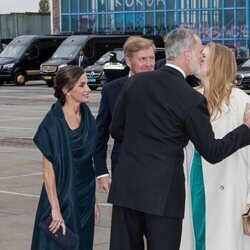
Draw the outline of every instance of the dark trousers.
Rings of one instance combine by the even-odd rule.
[[[143,213],[135,210],[117,206],[114,205],[112,213],[111,235],[110,244],[110,250],[135,250],[142,249],[143,239],[143,234],[146,238],[147,246],[147,250],[179,250],[181,236],[182,226],[182,218],[174,218]]]

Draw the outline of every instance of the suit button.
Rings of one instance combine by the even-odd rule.
[[[220,190],[224,190],[224,186],[220,186]]]

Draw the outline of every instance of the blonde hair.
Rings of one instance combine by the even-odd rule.
[[[205,94],[207,99],[208,105],[208,109],[210,113],[211,120],[215,120],[215,119],[220,117],[222,112],[222,105],[224,101],[228,107],[230,103],[230,96],[232,89],[236,84],[236,80],[235,82],[236,76],[237,66],[235,56],[231,49],[227,47],[220,44],[216,44],[211,42],[205,46],[209,48],[208,69],[207,74],[209,81],[209,91]]]
[[[154,51],[156,51],[156,46],[155,48],[154,42],[153,40],[144,38],[139,36],[130,36],[126,41],[123,46],[125,57],[132,57],[132,54],[141,50],[149,49],[149,48],[153,47]]]

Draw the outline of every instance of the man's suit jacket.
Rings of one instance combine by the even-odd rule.
[[[88,67],[89,63],[88,58],[85,56],[83,56],[81,63],[80,61],[80,66],[79,64],[80,56],[79,56],[76,61],[76,65],[81,67],[84,68]]]
[[[178,70],[166,66],[152,72],[140,73],[128,79],[124,90],[118,99],[111,126],[111,135],[118,141],[122,141],[122,147],[120,157],[113,177],[108,199],[109,202],[119,206],[129,208],[154,215],[174,217],[183,217],[184,211],[185,190],[183,168],[183,160],[184,156],[183,149],[190,139],[200,154],[210,162],[215,163],[221,160],[240,148],[250,143],[250,130],[246,125],[242,125],[227,135],[221,140],[215,140],[210,122],[206,99],[199,93],[188,85],[183,76]]]
[[[107,144],[109,139],[110,133],[110,126],[112,118],[113,110],[115,106],[118,97],[125,83],[129,76],[126,76],[121,78],[114,80],[104,86],[102,90],[102,95],[99,109],[96,121],[97,126],[98,130],[98,136],[97,145],[94,156],[94,161],[96,173],[96,177],[104,174],[108,174],[107,163],[106,165],[107,151]],[[120,143],[114,143],[111,155],[111,162],[112,172],[118,160],[120,152],[120,147],[121,147]]]

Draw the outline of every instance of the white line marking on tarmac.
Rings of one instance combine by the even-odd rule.
[[[26,194],[22,193],[12,192],[8,191],[0,190],[0,193],[6,194],[10,194],[20,196],[32,197],[39,198],[41,197],[37,195]],[[38,173],[30,174],[15,176],[1,177],[0,180],[10,179],[13,178],[25,177],[41,175],[43,174],[40,172]],[[113,204],[105,203],[98,203],[99,206],[104,206],[111,207],[112,205]]]
[[[16,130],[18,129],[19,130],[27,130],[36,131],[37,129],[30,128],[26,128],[14,127],[0,127],[0,129]]]
[[[34,97],[26,96],[1,96],[1,99],[12,99],[27,100],[34,100]],[[37,95],[36,98],[41,100],[45,99],[46,100],[55,100],[55,97],[51,95],[52,96],[48,95]]]
[[[41,196],[36,195],[26,194],[22,193],[12,192],[0,190],[0,193],[7,194],[9,194],[21,196],[32,197],[38,198]]]
[[[33,117],[29,118],[19,117],[7,117],[3,119],[0,119],[0,122],[14,121],[18,120],[16,121],[21,120],[32,120],[43,119],[40,117]]]
[[[0,193],[7,194],[15,195],[20,196],[32,197],[36,198],[40,198],[40,196],[36,195],[26,194],[22,193],[12,192],[0,190]],[[113,204],[103,203],[98,203],[99,206],[106,206],[111,207],[112,205]]]
[[[42,175],[42,172],[38,172],[40,173],[29,174],[23,175],[15,176],[1,177],[0,180],[11,179],[13,178],[26,177],[40,175]]]
[[[48,110],[47,108],[43,110],[34,109],[30,108],[19,107],[15,106],[10,108],[9,106],[4,106],[6,105],[2,106],[0,104],[0,111],[14,111],[12,112],[20,111],[25,112],[23,111],[38,112],[47,112]]]

